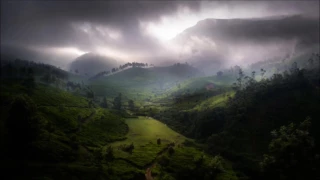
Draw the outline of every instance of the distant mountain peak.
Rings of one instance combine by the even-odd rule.
[[[95,53],[91,52],[90,52],[77,57],[70,65],[70,71],[74,72],[77,71],[76,73],[83,75],[87,75],[90,76],[102,71],[107,70],[113,67],[117,66],[117,61],[114,59]]]

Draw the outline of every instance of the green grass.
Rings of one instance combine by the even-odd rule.
[[[109,171],[114,175],[115,179],[131,179],[143,176],[146,166],[159,159],[160,153],[167,148],[170,143],[174,142],[176,147],[182,145],[187,138],[169,128],[168,126],[154,119],[144,117],[124,119],[117,112],[113,112],[107,109],[97,108],[89,108],[86,98],[59,89],[54,87],[41,84],[38,84],[30,96],[37,106],[38,113],[45,119],[47,131],[44,131],[41,140],[37,141],[35,145],[44,156],[60,162],[71,162],[69,163],[57,165],[51,164],[44,168],[45,173],[34,174],[34,177],[40,177],[45,174],[52,178],[68,177],[68,179],[82,179],[81,174],[87,177],[93,177],[98,170],[94,166],[92,150],[95,150],[102,146],[105,148],[110,144],[114,150],[115,160],[110,162],[109,166],[105,163],[103,164],[105,171]],[[151,81],[143,83],[144,79],[136,76],[133,80],[140,83],[121,82],[109,81],[108,85],[100,82],[96,84],[92,83],[92,88],[95,92],[102,91],[96,94],[104,95],[108,94],[107,98],[110,103],[114,95],[123,92],[125,101],[132,97],[138,106],[146,105],[146,97],[150,100],[148,105],[153,108],[161,104],[151,101],[160,95],[166,90],[159,90],[157,82]],[[201,153],[201,150],[189,147],[183,147],[181,154],[177,149],[177,157],[171,157],[177,168],[182,167],[186,164],[193,164],[193,156]],[[7,93],[1,96],[10,98],[25,92],[24,87],[18,84],[14,84],[7,86],[0,91]],[[125,152],[118,147],[122,145],[129,145],[132,143],[135,145],[132,153]],[[222,102],[220,98],[215,98],[213,105],[218,105]],[[57,167],[62,173],[55,173],[52,167]],[[159,137],[161,140],[161,144],[156,144]],[[42,167],[34,167],[36,172]],[[111,87],[112,83],[119,85]],[[2,123],[0,127],[2,129],[4,125]],[[197,84],[192,84],[192,86],[197,86]],[[73,144],[77,144],[77,149]],[[190,159],[190,153],[192,153],[192,157]],[[4,120],[6,116],[2,115]],[[111,166],[111,170],[107,169]]]
[[[166,93],[168,93],[173,95],[176,94],[181,94],[187,91],[188,89],[190,93],[198,91],[204,91],[206,87],[207,84],[212,83],[214,84],[214,89],[218,88],[227,87],[231,85],[234,81],[234,78],[230,76],[224,76],[220,77],[214,76],[210,76],[208,77],[204,77],[192,78],[184,81],[180,83],[180,88],[177,86],[174,87]]]
[[[229,92],[215,96],[211,97],[206,100],[203,101],[190,110],[191,111],[196,110],[200,111],[206,109],[212,109],[217,107],[221,107],[225,106],[226,103],[228,99],[228,94],[231,98],[232,97],[236,94],[234,93],[236,92],[232,91],[230,92]]]
[[[124,158],[138,165],[139,166],[143,166],[155,159],[158,153],[167,146],[170,142],[175,142],[175,144],[179,144],[183,142],[186,138],[171,129],[164,124],[154,119],[150,118],[142,117],[137,118],[131,118],[125,120],[129,127],[129,132],[126,137],[128,138],[123,141],[116,142],[109,144],[114,148],[115,158]],[[132,154],[125,152],[117,148],[124,144],[128,145],[133,143],[135,147]],[[156,144],[159,137],[161,140],[161,145]]]
[[[238,179],[234,171],[233,171],[231,163],[224,159],[221,159],[221,164],[220,166],[216,163],[211,163],[215,160],[213,157],[204,153],[201,149],[191,146],[182,146],[174,147],[174,153],[170,155],[169,153],[163,154],[163,156],[159,158],[159,162],[154,169],[153,172],[157,177],[156,179],[161,179],[160,176],[163,177],[164,175],[174,177],[178,177],[186,179],[189,176],[185,174],[191,175],[195,172],[199,173],[198,175],[210,174],[214,167],[219,167],[223,170],[218,173],[215,179],[222,180],[236,180]],[[198,163],[198,159],[204,158],[203,159],[202,163]],[[161,169],[165,170],[164,174],[161,175]],[[166,162],[162,161],[166,158]]]
[[[114,114],[105,109],[96,109],[96,112],[93,117],[87,120],[82,126],[81,131],[77,134],[79,134],[79,140],[84,144],[91,146],[102,146],[114,141],[121,140],[125,139],[125,135],[127,132],[127,126],[124,122],[121,117]]]
[[[60,90],[60,89],[39,84],[36,88],[32,97],[35,102],[38,106],[61,106],[80,107],[88,107],[88,103],[86,99],[83,97],[74,95],[66,91]]]
[[[64,131],[68,131],[73,130],[77,128],[80,122],[78,120],[78,115],[82,118],[88,117],[90,114],[94,112],[94,110],[89,108],[80,108],[68,107],[40,106],[38,109],[46,119],[47,119],[57,127],[62,130]]]
[[[114,174],[121,179],[133,179],[138,174],[142,174],[142,175],[146,172],[143,170],[141,170],[135,167],[123,160],[116,160],[114,161],[113,161],[111,166],[113,173]]]

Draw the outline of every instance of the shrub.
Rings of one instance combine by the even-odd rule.
[[[169,155],[172,155],[175,151],[173,147],[171,145],[168,150]]]
[[[108,146],[106,150],[105,159],[108,163],[109,162],[113,160],[114,159],[114,155],[113,148],[110,146]]]
[[[216,156],[210,161],[209,166],[215,174],[216,173],[223,172],[224,170],[222,162],[223,162],[223,158],[220,156],[218,155]]]
[[[120,149],[123,151],[130,153],[132,153],[132,152],[134,148],[134,144],[132,143],[129,145],[124,145],[120,146]]]
[[[165,166],[169,165],[170,160],[168,156],[167,155],[163,155],[163,157],[162,155],[158,162],[160,165],[165,167]]]

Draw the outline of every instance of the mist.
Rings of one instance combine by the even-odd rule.
[[[221,180],[320,179],[320,51],[319,1],[190,1],[147,0],[91,1],[13,1],[5,0],[1,2],[0,65],[0,154],[3,179],[89,180],[195,180],[208,179]]]
[[[269,2],[265,1],[251,2],[244,1],[240,2],[231,1],[225,2],[190,2],[186,1],[164,2],[153,1],[133,2],[95,2],[91,3],[81,2],[76,4],[69,2],[9,2],[3,1],[1,8],[1,53],[9,53],[15,49],[19,49],[18,57],[53,64],[67,70],[75,58],[90,52],[118,60],[119,64],[129,62],[141,62],[164,66],[170,65],[177,62],[187,62],[206,72],[239,64],[245,65],[270,58],[283,56],[287,54],[293,54],[297,49],[301,51],[307,47],[319,44],[318,1],[285,1]]]

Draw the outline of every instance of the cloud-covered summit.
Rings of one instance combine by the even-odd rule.
[[[157,1],[152,0],[148,1],[78,1],[74,2],[70,1],[1,1],[1,46],[22,47],[26,50],[41,54],[40,58],[47,57],[44,61],[56,65],[61,64],[65,65],[73,59],[88,52],[94,52],[108,56],[121,61],[142,61],[160,64],[169,61],[185,61],[179,52],[169,41],[186,29],[196,25],[199,21],[210,18],[215,19],[254,18],[261,18],[271,16],[302,14],[319,18],[319,1],[238,1],[215,1],[211,2],[205,1]],[[303,21],[298,21],[295,26],[304,26]],[[242,36],[241,32],[231,32],[235,35]],[[207,44],[197,44],[207,48]],[[256,36],[260,34],[252,34]]]

